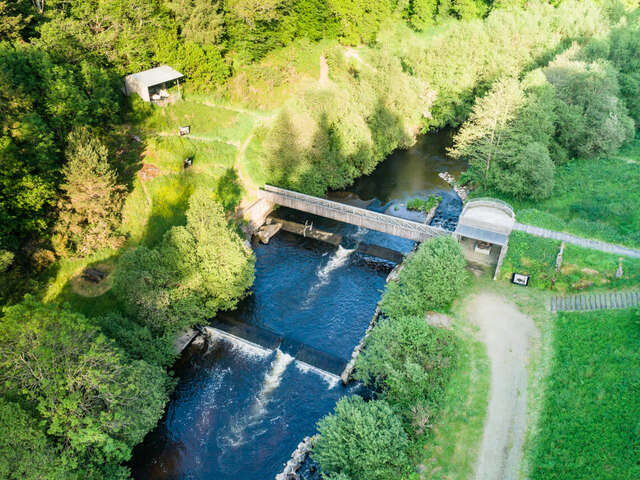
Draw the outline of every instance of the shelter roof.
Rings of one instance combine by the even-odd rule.
[[[465,225],[458,224],[455,233],[464,237],[489,243],[496,245],[505,246],[507,243],[509,236],[505,234],[487,230],[481,228]]]
[[[161,65],[161,66],[133,74],[127,76],[127,79],[131,79],[141,86],[150,87],[182,78],[184,75],[167,65]]]

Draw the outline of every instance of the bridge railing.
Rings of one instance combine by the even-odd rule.
[[[273,202],[282,204],[284,199],[291,200],[295,200],[305,205],[311,205],[318,208],[308,209],[314,211],[308,212],[326,217],[330,210],[340,215],[352,217],[353,216],[360,218],[357,220],[352,218],[350,223],[365,227],[367,226],[367,221],[377,224],[384,224],[399,229],[412,232],[420,238],[451,233],[446,230],[421,223],[392,216],[387,214],[372,211],[292,191],[269,185],[265,185],[264,190]],[[292,201],[289,207],[302,209],[300,204],[296,204]]]

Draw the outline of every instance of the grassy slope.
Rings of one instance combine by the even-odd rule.
[[[518,221],[556,230],[565,231],[578,235],[640,248],[640,200],[640,139],[636,139],[633,144],[625,147],[616,154],[603,159],[578,159],[557,168],[554,191],[551,198],[540,202],[516,201],[508,199],[516,209]]]
[[[188,84],[183,92],[183,100],[167,106],[151,108],[134,98],[130,116],[131,132],[142,138],[142,154],[136,169],[149,164],[154,170],[153,175],[142,180],[139,175],[133,175],[130,192],[124,204],[122,232],[127,238],[124,249],[141,244],[154,247],[171,226],[184,224],[188,198],[195,187],[201,184],[211,188],[228,210],[232,210],[253,187],[266,183],[266,176],[261,161],[263,154],[263,142],[268,127],[282,105],[300,91],[315,87],[320,71],[320,57],[326,49],[335,46],[336,42],[328,41],[313,43],[303,40],[270,54],[258,64],[248,66],[229,85],[228,98],[189,91]],[[47,301],[66,301],[88,314],[117,310],[117,302],[109,293],[93,298],[82,297],[71,290],[70,280],[87,266],[105,261],[116,262],[123,249],[102,251],[83,259],[62,259],[49,270],[42,295]],[[191,126],[191,134],[185,138],[177,135],[178,126]],[[193,157],[193,164],[188,171],[183,171],[183,162],[188,157]],[[131,147],[139,148],[140,144],[131,143]]]
[[[547,394],[540,422],[540,431],[530,452],[531,480],[567,479],[628,480],[640,478],[640,423],[640,344],[639,340],[640,324],[637,311],[622,311],[585,314],[561,314],[555,323],[554,342],[554,353],[547,385]]]

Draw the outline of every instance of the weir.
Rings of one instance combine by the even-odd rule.
[[[319,229],[310,224],[303,224],[283,219],[271,215],[267,218],[267,222],[280,224],[282,230],[326,243],[331,245],[338,246],[342,245],[343,235],[330,232]],[[378,258],[397,264],[403,261],[404,255],[399,251],[377,245],[369,244],[359,241],[356,247],[356,251],[362,254]]]
[[[296,340],[282,336],[270,330],[253,325],[240,322],[227,317],[222,316],[215,319],[205,328],[224,337],[229,337],[267,351],[279,350],[283,353],[289,355],[299,362],[311,368],[338,378],[347,365],[347,361],[336,356],[319,350]]]

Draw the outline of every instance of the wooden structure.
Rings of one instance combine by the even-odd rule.
[[[635,308],[640,306],[640,291],[628,291],[626,292],[616,292],[594,293],[579,294],[567,296],[555,296],[550,299],[550,307],[553,312],[579,312],[618,309]]]
[[[167,65],[163,65],[158,67],[125,76],[123,91],[128,97],[133,93],[137,93],[143,101],[148,102],[166,100],[169,96],[167,89],[172,82],[177,82],[178,90],[178,97],[180,97],[180,80],[184,75]]]
[[[259,197],[271,203],[283,206],[346,223],[419,242],[423,242],[428,239],[440,235],[450,235],[449,231],[443,229],[369,210],[284,189],[267,185],[259,192]]]

